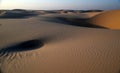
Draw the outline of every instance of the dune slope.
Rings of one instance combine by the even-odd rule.
[[[0,56],[0,73],[119,73],[120,71],[120,35],[120,31],[118,30],[112,30],[96,28],[90,28],[67,25],[66,23],[60,23],[45,21],[45,19],[48,20],[50,16],[55,17],[54,15],[40,15],[38,16],[25,19],[0,19],[0,23],[2,24],[0,27]]]
[[[120,29],[120,10],[113,10],[111,11],[107,11],[95,16],[94,17],[90,19],[90,23],[94,24],[108,28],[113,29]]]

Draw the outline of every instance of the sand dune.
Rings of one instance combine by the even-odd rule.
[[[37,13],[29,11],[17,10],[5,10],[7,11],[2,11],[0,14],[0,18],[25,18],[30,16],[34,16],[38,14]]]
[[[112,11],[107,11],[94,17],[90,20],[91,23],[105,27],[112,29],[120,29],[120,10],[114,10]]]
[[[90,12],[86,13],[88,12],[84,13],[82,14],[85,14],[89,17],[87,18],[91,18],[104,12],[105,11],[101,12]]]
[[[104,27],[87,22],[90,20],[88,19],[90,19],[94,16],[99,14],[102,12],[97,13],[99,12],[91,12],[87,13],[83,13],[77,14],[78,13],[68,14],[70,13],[66,14],[47,14],[42,16],[45,18],[50,18],[48,19],[43,19],[48,22],[60,23],[64,24],[63,23],[66,25],[69,25],[83,27],[97,28],[106,28]]]
[[[71,22],[69,21],[63,22],[63,20],[59,19],[54,19],[57,17],[70,18],[81,18],[80,15],[68,14],[54,14],[48,13],[48,14],[36,16],[24,19],[0,19],[0,23],[2,24],[0,27],[0,56],[0,73],[119,73],[120,71],[120,34],[120,30],[113,30],[97,28],[93,28],[89,27],[89,28],[79,26],[67,25],[70,24],[65,22]],[[81,24],[85,22],[82,22],[78,24]]]

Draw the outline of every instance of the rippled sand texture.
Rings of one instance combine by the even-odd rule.
[[[114,30],[98,28],[81,27],[79,26],[68,25],[68,23],[64,22],[61,20],[54,20],[57,22],[46,21],[50,19],[53,20],[53,17],[60,16],[64,16],[66,15],[54,14],[47,14],[45,15],[41,15],[29,18],[23,19],[0,19],[0,23],[2,24],[0,27],[0,73],[120,73],[120,30]],[[69,15],[70,17],[74,17],[74,15],[70,14]]]

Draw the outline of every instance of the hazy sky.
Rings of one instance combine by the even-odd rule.
[[[79,9],[77,10],[84,9],[120,9],[120,0],[1,0],[0,7],[2,9],[19,9],[17,8],[26,9],[37,9],[39,10],[54,9],[52,10],[57,9]]]

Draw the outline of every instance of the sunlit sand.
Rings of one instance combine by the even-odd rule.
[[[112,30],[115,29],[120,29],[119,13],[120,11],[96,12],[90,12],[86,13],[78,12],[64,12],[55,11],[51,12],[47,11],[27,11],[29,14],[26,15],[25,13],[18,10],[19,14],[14,11],[3,12],[0,16],[0,69],[0,73],[120,73],[120,30]],[[17,14],[24,15],[22,16],[16,18]],[[10,12],[11,13],[14,12],[11,16]]]

